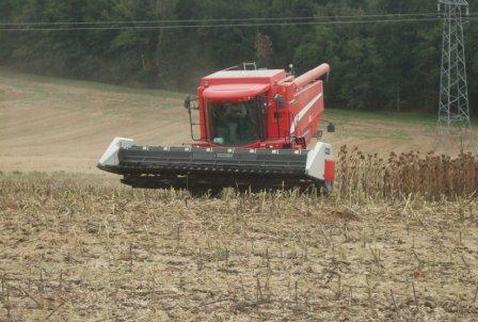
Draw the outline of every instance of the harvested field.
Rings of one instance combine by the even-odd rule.
[[[476,198],[459,197],[452,201],[429,201],[417,196],[387,201],[370,198],[365,202],[351,198],[303,196],[293,192],[277,192],[273,194],[239,195],[227,191],[219,198],[192,198],[184,192],[133,190],[105,182],[101,177],[91,176],[28,174],[2,174],[0,178],[0,318],[15,321],[47,320],[52,321],[140,321],[267,320],[286,321],[309,320],[369,320],[474,321],[478,315],[478,203]]]

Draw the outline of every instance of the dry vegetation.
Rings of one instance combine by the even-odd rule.
[[[321,320],[474,321],[478,315],[478,202],[471,191],[477,187],[477,161],[468,156],[453,160],[429,155],[421,159],[414,153],[382,160],[374,156],[363,156],[357,151],[342,150],[337,193],[326,198],[294,192],[282,192],[238,195],[228,190],[219,198],[192,198],[188,193],[175,191],[144,191],[109,185],[101,177],[51,174],[0,174],[0,321],[29,321],[34,320],[69,321],[178,321]]]
[[[451,200],[460,197],[473,197],[478,190],[478,160],[472,153],[460,153],[456,158],[445,155],[435,155],[431,153],[421,157],[420,152],[414,151],[398,155],[392,152],[388,158],[381,157],[377,154],[365,154],[355,148],[350,152],[345,145],[339,151],[338,163],[338,197],[352,198],[356,200],[379,199],[404,199],[410,196],[420,196],[429,200],[437,200],[444,198]]]

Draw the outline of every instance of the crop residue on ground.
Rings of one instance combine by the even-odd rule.
[[[288,320],[474,320],[478,314],[477,284],[478,278],[478,204],[475,198],[457,198],[452,201],[430,201],[417,197],[388,201],[355,201],[347,198],[306,196],[293,192],[277,192],[272,194],[238,195],[228,190],[219,198],[192,198],[186,193],[174,191],[144,191],[106,185],[100,178],[33,174],[5,174],[0,176],[0,316],[13,320],[115,320],[119,321],[188,320]]]

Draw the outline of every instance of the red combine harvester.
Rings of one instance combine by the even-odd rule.
[[[297,78],[281,69],[267,70],[248,70],[235,67],[220,71],[203,78],[197,90],[197,97],[185,99],[185,107],[189,113],[193,143],[189,146],[172,147],[136,145],[132,139],[115,138],[97,164],[100,169],[125,176],[121,182],[136,188],[160,188],[213,189],[227,187],[262,189],[292,187],[306,188],[314,186],[331,192],[336,173],[330,144],[319,142],[308,150],[308,146],[316,135],[324,109],[323,78],[331,72],[329,65],[323,64]],[[328,132],[335,132],[335,127],[329,123]],[[195,123],[193,111],[197,111],[199,121]]]

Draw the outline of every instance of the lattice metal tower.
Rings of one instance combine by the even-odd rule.
[[[442,149],[448,151],[457,147],[463,150],[474,149],[472,130],[470,116],[466,70],[465,47],[463,27],[464,21],[469,14],[469,3],[465,0],[438,0],[438,8],[444,17],[443,28],[443,41],[441,74],[438,127],[436,144],[435,148]]]

